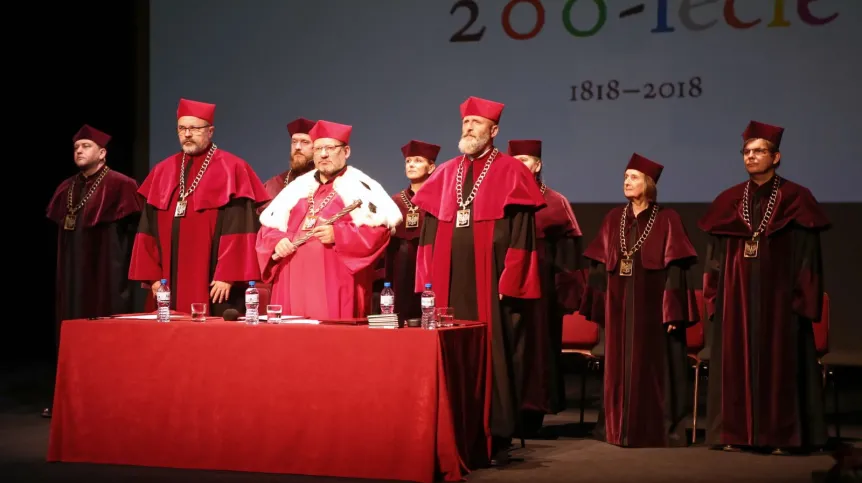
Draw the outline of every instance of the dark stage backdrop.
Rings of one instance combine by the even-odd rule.
[[[147,0],[136,0],[132,2],[99,2],[69,6],[67,12],[59,11],[46,21],[44,30],[50,33],[52,48],[41,52],[30,60],[32,76],[28,90],[43,106],[26,121],[39,128],[34,142],[39,143],[39,159],[27,158],[40,164],[26,164],[26,170],[38,166],[40,182],[21,182],[29,190],[26,204],[15,211],[23,226],[32,227],[26,239],[11,241],[21,246],[20,260],[28,260],[28,266],[19,279],[7,278],[8,282],[19,283],[38,293],[39,301],[31,313],[38,314],[24,323],[9,321],[8,328],[17,334],[5,338],[0,358],[53,357],[54,342],[52,317],[56,244],[56,228],[45,217],[45,208],[58,183],[75,172],[72,160],[70,138],[84,122],[114,135],[107,157],[114,169],[132,175],[141,181],[149,170],[151,155],[149,148],[149,9]],[[823,237],[826,286],[833,303],[831,338],[833,350],[862,351],[862,331],[856,306],[862,295],[859,247],[862,236],[862,203],[828,203],[824,206],[835,227]],[[603,216],[615,203],[585,203],[578,201],[573,206],[587,239],[593,238]],[[706,209],[705,203],[677,203],[668,205],[679,211],[699,252],[703,254],[706,239],[694,224]],[[841,173],[820,171],[817,180],[795,179],[802,184],[824,184],[841,177]],[[99,34],[94,36],[68,18],[84,18]],[[545,162],[556,172],[563,169],[563,161],[549,157]],[[164,119],[162,128],[166,134],[173,130],[173,118],[160,113]],[[727,170],[737,170],[732,177],[740,182],[745,177],[740,165],[728,165]],[[572,190],[572,186],[559,186],[554,177],[547,180],[551,186],[564,192]],[[53,80],[54,89],[46,90],[36,85],[37,81]],[[607,198],[623,201],[620,193],[609,193]],[[177,33],[175,42],[184,43],[184,35]],[[284,112],[285,120],[292,113]]]
[[[13,112],[7,112],[6,118],[18,146],[3,154],[9,189],[6,194],[7,221],[5,258],[6,277],[4,283],[17,293],[15,301],[9,303],[4,323],[4,334],[0,339],[0,362],[4,363],[51,358],[55,357],[54,326],[54,301],[57,227],[46,218],[46,208],[59,183],[78,172],[74,164],[71,138],[84,123],[89,124],[112,135],[107,156],[111,168],[135,177],[134,156],[141,145],[146,153],[146,135],[140,137],[134,132],[138,125],[147,126],[149,109],[136,107],[137,89],[146,91],[148,82],[146,50],[138,63],[137,34],[147,35],[147,2],[101,2],[58,4],[48,9],[34,5],[32,14],[19,16],[22,24],[30,23],[40,42],[29,40],[14,47],[14,74],[9,80],[19,85],[7,88],[7,101]],[[24,153],[15,152],[23,146]],[[0,388],[1,400],[5,388]]]

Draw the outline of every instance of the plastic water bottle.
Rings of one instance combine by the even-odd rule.
[[[171,292],[166,279],[160,279],[160,285],[156,291],[157,307],[157,318],[158,322],[170,322],[170,312]]]
[[[247,323],[255,325],[259,323],[259,292],[255,285],[255,281],[250,281],[249,286],[245,292],[245,304],[246,310],[245,317]]]
[[[380,300],[380,308],[382,314],[393,314],[394,312],[395,293],[391,286],[391,282],[385,282],[383,290],[381,291]]]
[[[425,290],[421,293],[422,327],[426,329],[436,329],[435,299],[435,293],[431,290],[432,284],[430,283],[425,283]]]

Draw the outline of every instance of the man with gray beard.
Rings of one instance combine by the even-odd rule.
[[[426,213],[420,236],[417,258],[416,292],[424,291],[426,283],[432,283],[437,307],[453,307],[455,319],[483,321],[488,327],[489,348],[485,363],[486,383],[485,432],[488,444],[485,459],[497,466],[508,462],[512,436],[520,432],[519,411],[521,406],[523,354],[516,353],[515,348],[524,347],[519,341],[523,335],[522,316],[541,295],[536,247],[535,212],[546,205],[543,196],[531,172],[518,160],[498,150],[494,145],[504,104],[470,96],[461,106],[462,130],[459,148],[463,155],[442,164],[415,195],[411,202]]]

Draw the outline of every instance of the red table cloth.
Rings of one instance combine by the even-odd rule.
[[[49,461],[78,462],[336,476],[429,482],[438,478],[457,482],[471,469],[488,461],[483,424],[486,328],[478,324],[434,330],[416,328],[392,330],[340,325],[249,325],[212,318],[205,323],[182,321],[160,323],[149,320],[110,319],[106,320],[71,320],[63,322],[48,457]]]

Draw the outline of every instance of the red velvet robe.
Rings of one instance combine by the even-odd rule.
[[[64,230],[68,191],[74,181],[73,206],[77,205],[107,167],[103,167],[88,178],[79,173],[65,180],[59,185],[47,208],[47,217],[58,225],[57,260],[55,283],[56,340],[59,345],[60,323],[65,320],[133,312],[132,287],[127,276],[133,241],[144,201],[137,195],[137,181],[114,170],[108,171],[96,190],[77,213],[75,230]]]
[[[387,247],[384,256],[385,281],[391,282],[396,295],[395,302],[395,311],[399,316],[400,322],[407,319],[421,317],[421,296],[415,292],[416,261],[420,235],[425,216],[424,210],[416,210],[420,224],[414,228],[406,228],[408,208],[404,203],[400,193],[391,197],[402,213],[403,221],[398,226]],[[409,188],[402,191],[409,201],[415,196],[413,190]]]
[[[575,312],[579,307],[585,284],[581,260],[581,232],[570,203],[563,195],[546,187],[543,195],[547,206],[536,213],[537,244],[542,297],[541,302],[534,305],[534,311],[524,338],[526,347],[525,383],[522,407],[525,412],[524,419],[528,429],[539,429],[544,414],[555,414],[565,409],[566,403],[561,361],[562,349],[562,320],[564,315]],[[534,428],[529,428],[531,422]]]
[[[259,225],[256,209],[269,198],[259,178],[244,160],[219,148],[215,152],[207,169],[196,189],[188,198],[187,210],[184,217],[174,217],[179,194],[179,178],[182,153],[177,153],[156,165],[138,191],[147,200],[135,241],[128,278],[148,284],[166,278],[172,294],[171,309],[186,313],[192,303],[207,303],[210,315],[220,315],[230,307],[244,313],[244,293],[248,281],[261,279],[253,244]],[[232,282],[227,303],[213,304],[209,296],[212,281]],[[207,151],[186,161],[186,190],[197,175],[206,157]],[[147,309],[154,308],[153,298],[149,297]]]
[[[470,207],[470,227],[456,228],[456,174],[463,157],[458,157],[440,165],[413,198],[413,202],[426,212],[417,255],[416,292],[424,291],[424,283],[432,283],[437,307],[452,306],[456,319],[486,322],[489,333],[486,360],[486,379],[481,388],[473,388],[486,402],[485,422],[487,445],[482,455],[472,450],[473,458],[489,458],[492,452],[501,450],[518,430],[523,374],[523,354],[515,354],[515,348],[524,346],[520,341],[530,306],[541,294],[538,257],[536,246],[535,212],[546,204],[532,174],[520,161],[503,153],[498,153]],[[463,193],[466,200],[491,151],[474,160],[465,162]]]
[[[700,228],[713,235],[707,253],[704,280],[704,298],[710,320],[707,337],[710,369],[707,408],[707,443],[713,445],[732,445],[789,449],[818,447],[826,443],[827,434],[824,420],[819,371],[817,366],[812,324],[820,321],[823,292],[823,273],[819,234],[830,226],[826,216],[808,189],[782,178],[772,218],[760,238],[758,258],[743,258],[744,241],[750,239],[753,231],[744,223],[742,201],[745,185],[749,182],[751,223],[757,228],[765,212],[772,189],[772,179],[759,187],[750,181],[734,186],[718,196],[699,223]]]
[[[265,182],[264,183],[264,188],[271,199],[258,208],[259,215],[271,202],[284,188],[298,177],[308,171],[308,169],[302,172],[290,169],[272,177]],[[260,289],[268,290],[271,294],[271,284],[262,282],[256,285]],[[313,168],[313,163],[308,163],[312,166],[309,166]]]
[[[333,224],[335,244],[324,245],[314,236],[289,257],[274,261],[271,257],[278,242],[284,238],[295,240],[303,234],[300,228],[309,210],[308,198],[302,198],[291,208],[286,231],[262,225],[258,235],[256,247],[259,264],[264,282],[272,283],[271,303],[282,305],[283,314],[296,315],[317,320],[347,319],[367,316],[371,302],[371,287],[374,277],[373,263],[383,252],[390,238],[390,230],[385,226],[356,225],[348,214]],[[323,184],[318,185],[314,193],[315,206],[319,206],[335,188],[334,182],[337,177],[345,174],[347,168]],[[324,219],[330,218],[344,208],[348,203],[336,194],[317,216]],[[319,177],[316,171],[314,177],[319,182]]]
[[[619,276],[620,246],[620,220],[625,209],[626,246],[630,249],[644,232],[654,205],[650,205],[635,218],[629,205],[613,208],[604,219],[598,235],[585,250],[584,256],[592,260],[588,284],[580,310],[582,315],[604,327],[604,357],[605,361],[603,406],[594,436],[611,444],[630,447],[653,447],[684,446],[687,441],[685,427],[691,393],[689,389],[685,329],[700,319],[695,292],[688,279],[690,267],[696,263],[696,253],[679,216],[674,210],[660,206],[652,230],[642,246],[633,256],[634,272],[632,276]],[[676,325],[676,329],[668,333],[668,324]]]

